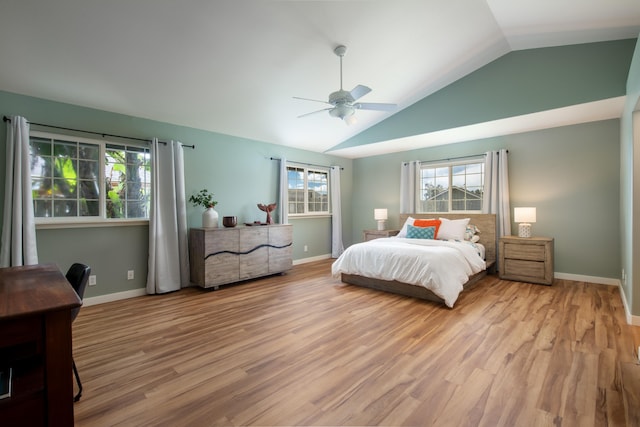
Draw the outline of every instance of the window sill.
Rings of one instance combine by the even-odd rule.
[[[114,227],[115,226],[132,226],[149,225],[149,219],[138,219],[132,220],[128,219],[120,220],[97,220],[91,220],[67,222],[54,222],[40,223],[36,222],[35,226],[37,230],[42,229],[55,229],[78,228]]]
[[[307,214],[299,215],[301,214],[295,215],[290,215],[289,214],[288,219],[293,220],[302,219],[323,218],[329,218],[333,216],[330,214],[322,213],[324,214]]]

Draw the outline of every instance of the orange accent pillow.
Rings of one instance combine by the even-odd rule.
[[[416,227],[429,227],[434,226],[435,228],[435,232],[434,239],[437,239],[439,229],[441,224],[441,220],[435,219],[415,219],[413,225]]]

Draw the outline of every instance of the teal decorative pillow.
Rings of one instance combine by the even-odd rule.
[[[435,231],[436,227],[432,226],[428,227],[417,227],[412,225],[408,225],[407,230],[407,238],[424,239],[435,239]]]

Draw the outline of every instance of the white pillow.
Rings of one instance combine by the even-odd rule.
[[[400,231],[396,236],[397,237],[402,238],[406,238],[407,236],[407,231],[408,225],[413,225],[413,224],[415,220],[413,217],[409,216],[406,220],[403,226]]]
[[[437,237],[438,240],[447,240],[451,239],[456,240],[464,240],[466,228],[471,218],[460,219],[456,220],[450,220],[446,218],[439,218],[442,222],[439,229]]]

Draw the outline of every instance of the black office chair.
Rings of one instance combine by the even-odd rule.
[[[86,265],[78,263],[74,263],[69,269],[66,275],[66,278],[72,286],[81,301],[92,269]],[[74,402],[79,401],[83,389],[75,362],[72,357],[72,366],[74,375],[79,388],[78,392],[74,397]],[[71,311],[72,321],[73,322],[79,313],[80,307],[76,307]]]

